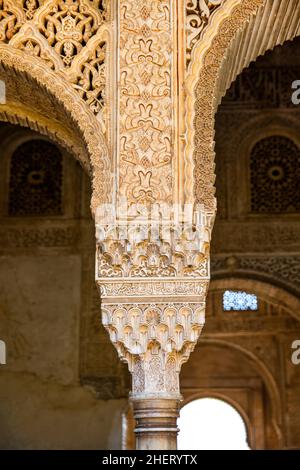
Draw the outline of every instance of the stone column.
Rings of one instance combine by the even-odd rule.
[[[214,214],[205,211],[204,207],[196,207],[192,197],[186,200],[184,194],[183,162],[184,138],[183,126],[184,114],[184,103],[182,78],[185,59],[185,48],[182,40],[184,27],[184,0],[119,0],[114,3],[116,32],[113,64],[111,76],[115,76],[111,118],[116,136],[114,151],[114,205],[99,209],[96,214],[97,242],[96,278],[101,294],[103,323],[122,361],[127,362],[132,375],[132,400],[136,422],[137,448],[142,449],[175,449],[177,439],[177,419],[180,399],[179,376],[181,365],[187,360],[197,341],[204,323],[205,300],[209,281],[209,246]]]

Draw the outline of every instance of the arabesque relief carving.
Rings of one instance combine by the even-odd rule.
[[[185,187],[185,193],[188,200],[194,198],[208,209],[215,210],[216,206],[214,182],[215,178],[214,155],[214,124],[215,114],[218,103],[216,96],[219,81],[224,63],[224,53],[230,46],[237,33],[246,25],[264,3],[264,0],[256,0],[230,1],[226,0],[215,12],[211,17],[211,22],[193,46],[193,52],[186,76],[186,96],[185,101],[186,117],[185,122],[186,126],[185,171],[186,182]],[[191,179],[194,185],[189,184]]]
[[[104,0],[48,0],[44,1],[32,0],[2,0],[0,4],[0,41],[1,41],[30,55],[40,58],[46,66],[60,74],[74,87],[93,113],[102,121],[103,131],[105,131],[106,116],[105,87],[108,81],[105,60],[108,35],[105,23],[109,18],[109,3]]]
[[[175,213],[169,212],[170,219],[154,218],[152,213],[150,219],[115,219],[114,223],[103,225],[97,223],[97,255],[96,270],[97,282],[101,292],[103,324],[108,331],[121,359],[128,364],[133,376],[133,394],[179,394],[179,373],[182,363],[186,361],[194,347],[201,332],[204,322],[205,301],[209,280],[209,245],[214,216],[199,208],[190,212],[191,220],[187,221],[186,214],[180,213],[181,217],[177,218]]]
[[[208,23],[211,16],[226,0],[186,0],[186,53],[187,65],[190,61],[191,57],[191,52],[195,44],[196,44]]]
[[[172,106],[172,92],[173,86],[172,63],[172,25],[170,1],[166,0],[155,2],[128,0],[120,0],[119,45],[119,65],[120,87],[119,91],[120,107],[119,112],[120,116],[119,135],[120,160],[119,165],[120,176],[119,181],[120,193],[128,198],[129,202],[150,203],[158,201],[172,202],[173,183],[172,178],[173,117]]]

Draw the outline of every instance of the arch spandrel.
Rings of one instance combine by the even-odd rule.
[[[61,135],[61,140],[70,141],[67,135],[72,136],[73,142],[70,147],[74,147],[72,153],[76,155],[82,165],[91,175],[94,182],[93,207],[95,208],[100,202],[110,200],[109,182],[111,177],[107,143],[97,120],[72,88],[58,75],[54,72],[45,68],[39,60],[29,56],[22,52],[14,50],[8,46],[0,44],[0,60],[2,72],[2,76],[7,84],[7,104],[0,109],[5,113],[5,106],[8,108],[7,115],[14,115],[24,122],[27,107],[32,110],[32,118],[28,118],[28,128],[30,121],[36,121],[38,128],[41,115],[42,121],[52,122],[49,138],[55,134]],[[10,86],[12,90],[12,96],[10,96]],[[20,91],[16,95],[16,89]],[[23,106],[20,108],[20,100]],[[40,127],[44,127],[43,122]]]
[[[111,119],[106,101],[111,97],[109,90],[110,77],[107,64],[107,51],[110,47],[110,33],[111,3],[103,0],[75,0],[70,9],[70,3],[62,0],[54,0],[29,2],[8,0],[0,3],[0,60],[5,82],[9,81],[14,82],[18,74],[24,78],[19,87],[19,93],[25,92],[21,102],[34,110],[38,107],[44,117],[55,121],[65,132],[58,131],[69,143],[70,139],[67,134],[73,134],[72,152],[91,175],[93,182],[92,208],[94,213],[99,203],[111,201],[111,176],[109,150],[109,130]],[[49,128],[42,123],[39,127]],[[71,147],[68,142],[65,146]],[[56,133],[54,129],[51,136]]]

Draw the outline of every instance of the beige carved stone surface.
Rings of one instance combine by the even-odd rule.
[[[120,79],[119,100],[119,114],[120,118],[119,131],[119,169],[120,175],[119,182],[120,194],[126,196],[130,202],[151,203],[158,201],[172,202],[173,183],[172,175],[173,131],[172,93],[173,89],[172,48],[172,23],[170,1],[153,2],[129,0],[120,0],[119,39],[120,46],[119,57],[119,75]]]
[[[160,220],[156,224],[149,221],[142,222],[116,221],[111,225],[105,225],[97,224],[97,236],[98,240],[97,255],[97,279],[106,279],[119,277],[124,278],[190,278],[207,279],[209,275],[208,251],[213,220],[213,215],[199,211],[194,213],[194,221],[191,225],[187,225],[183,222],[170,221],[166,227],[160,225]]]
[[[159,220],[153,226],[153,220],[144,222],[132,221],[116,219],[114,225],[101,225],[101,218],[97,226],[98,247],[97,252],[96,275],[102,298],[102,320],[121,359],[128,364],[133,377],[133,393],[135,397],[139,395],[146,397],[152,394],[156,396],[179,396],[179,374],[181,366],[188,358],[196,343],[204,323],[205,299],[209,276],[208,251],[213,215],[200,211],[194,214],[194,223],[190,225],[174,220],[166,226],[160,226]]]
[[[213,143],[214,129],[213,131],[215,108],[216,104],[215,99],[215,91],[218,81],[218,74],[224,58],[224,51],[229,47],[232,40],[241,27],[248,22],[252,15],[256,13],[259,7],[263,4],[263,0],[245,0],[242,2],[235,2],[236,4],[230,15],[221,22],[218,26],[218,31],[205,54],[203,58],[203,62],[197,84],[194,90],[196,96],[196,100],[193,105],[196,111],[192,117],[195,131],[194,138],[194,180],[195,184],[194,191],[197,200],[204,204],[208,208],[213,208],[215,205],[214,194],[214,160]],[[191,71],[193,68],[193,64],[191,64]],[[228,3],[225,2],[225,9]]]
[[[69,389],[72,407],[87,407],[83,419],[87,424],[93,411],[107,424],[106,410],[100,412],[95,400],[124,398],[129,388],[127,369],[119,363],[113,344],[123,362],[127,362],[133,377],[132,391],[140,420],[136,434],[146,432],[146,448],[155,429],[152,413],[170,412],[164,445],[175,446],[180,369],[193,350],[202,331],[210,274],[210,238],[216,210],[213,181],[217,173],[219,212],[213,244],[212,270],[214,279],[239,277],[238,288],[247,277],[247,288],[257,287],[252,278],[264,279],[268,297],[279,284],[276,300],[265,299],[267,307],[252,315],[213,315],[220,299],[215,297],[204,342],[240,352],[242,359],[232,367],[232,356],[224,353],[228,384],[238,396],[238,386],[248,388],[239,394],[247,413],[255,415],[255,425],[263,429],[263,416],[257,416],[266,402],[266,436],[259,437],[257,446],[294,446],[297,439],[281,438],[289,424],[282,411],[292,414],[297,408],[298,374],[287,364],[287,380],[297,386],[285,393],[284,363],[289,345],[287,339],[298,327],[297,313],[299,285],[298,223],[295,213],[300,207],[292,172],[299,154],[297,115],[277,119],[280,109],[287,115],[291,107],[289,97],[284,91],[288,80],[296,78],[298,71],[290,69],[287,76],[276,68],[249,73],[248,80],[241,76],[227,97],[217,133],[217,171],[214,165],[214,134],[216,109],[229,84],[250,61],[282,41],[299,34],[297,2],[290,0],[137,0],[0,0],[0,79],[6,82],[7,99],[0,109],[1,120],[33,129],[75,155],[93,179],[92,207],[96,220],[96,281],[101,295],[94,291],[94,232],[87,207],[90,196],[73,189],[85,184],[74,168],[56,164],[52,187],[58,187],[55,196],[36,191],[34,201],[26,192],[31,175],[34,143],[26,164],[29,172],[15,165],[12,151],[0,177],[8,194],[1,201],[0,254],[3,258],[0,315],[13,361],[1,388],[1,403],[18,382],[37,389],[38,409],[58,407],[62,385]],[[173,215],[158,228],[154,221],[154,238],[144,234],[149,228],[144,220],[135,222],[135,214],[127,219],[120,209],[113,225],[96,218],[102,202],[117,207],[120,196],[126,197],[130,208],[140,203],[137,212],[158,202],[182,207],[189,203],[193,222],[187,231]],[[266,169],[265,153],[279,150],[283,154],[289,150],[288,191],[282,182],[280,200],[265,202],[266,194],[273,194],[273,181],[285,172],[279,160]],[[184,384],[189,397],[193,396],[201,370],[194,376],[185,377]],[[270,108],[262,120],[251,120],[257,106]],[[34,171],[41,176],[53,167],[55,158]],[[264,102],[250,90],[261,86],[266,96]],[[230,117],[236,104],[244,113],[245,127],[238,114]],[[49,382],[49,399],[39,399],[44,390],[43,380]],[[207,355],[207,363],[218,371],[218,358]],[[5,413],[13,429],[18,427],[18,418]],[[297,419],[291,418],[291,432],[299,433]],[[238,383],[241,364],[250,368]],[[267,136],[257,136],[268,120]],[[241,164],[232,169],[236,155],[241,157]],[[242,175],[250,169],[250,184]],[[120,420],[121,409],[116,405],[116,419]],[[290,129],[279,133],[284,121]],[[69,177],[66,188],[58,183]],[[168,428],[173,437],[168,444]],[[51,446],[59,441],[51,436]],[[51,357],[45,358],[44,345]],[[12,144],[6,139],[3,149]],[[15,175],[5,182],[10,171]],[[20,405],[20,396],[12,395]],[[106,438],[106,447],[114,440]],[[132,224],[127,234],[125,224]],[[3,443],[10,441],[5,433]],[[18,372],[23,380],[15,380]],[[101,310],[104,327],[100,325]]]
[[[152,394],[156,396],[165,395],[179,395],[179,374],[181,366],[188,358],[195,345],[203,327],[204,319],[204,304],[169,304],[149,305],[135,304],[110,305],[105,303],[102,312],[103,324],[108,331],[112,342],[116,347],[121,359],[127,362],[133,377],[133,392],[135,396],[140,394],[145,397]]]
[[[16,1],[5,0],[1,3],[0,32],[0,57],[8,92],[6,112],[1,111],[6,121],[19,123],[50,136],[71,150],[93,176],[94,188],[92,205],[95,211],[98,204],[111,198],[111,178],[108,148],[110,137],[110,121],[105,100],[111,98],[110,85],[110,77],[105,60],[110,31],[108,25],[110,18],[110,4],[102,1],[79,0],[73,1]],[[59,117],[60,124],[49,123],[49,109],[55,109]],[[45,102],[42,117],[35,113],[36,105],[43,95]],[[20,73],[18,87],[22,94],[9,92]],[[70,143],[70,135],[77,128],[76,145]],[[26,116],[25,103],[30,106],[32,116]],[[46,105],[50,92],[52,99],[51,107]],[[17,99],[22,100],[22,106],[18,106]],[[15,99],[9,100],[13,94]]]
[[[0,20],[1,41],[30,55],[40,58],[47,67],[64,75],[65,79],[70,82],[90,108],[97,115],[104,110],[104,90],[106,79],[105,63],[106,39],[103,26],[109,14],[105,1],[75,0],[77,1],[53,0],[43,2],[35,0],[31,1],[17,1],[3,0],[2,4]]]
[[[191,53],[194,46],[196,44],[208,23],[208,22],[213,14],[226,0],[215,0],[211,1],[207,0],[186,0],[186,51],[187,65],[191,59]]]

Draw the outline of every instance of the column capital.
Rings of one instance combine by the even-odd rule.
[[[208,252],[213,219],[213,215],[197,208],[197,210],[187,211],[169,211],[169,217],[147,218],[132,218],[116,217],[111,226],[105,219],[97,221],[97,246],[96,269],[97,283],[100,289],[102,301],[102,320],[121,359],[127,363],[133,376],[133,397],[171,397],[179,399],[179,374],[181,366],[188,358],[198,339],[204,324],[205,312],[205,301],[209,280],[209,261]]]

